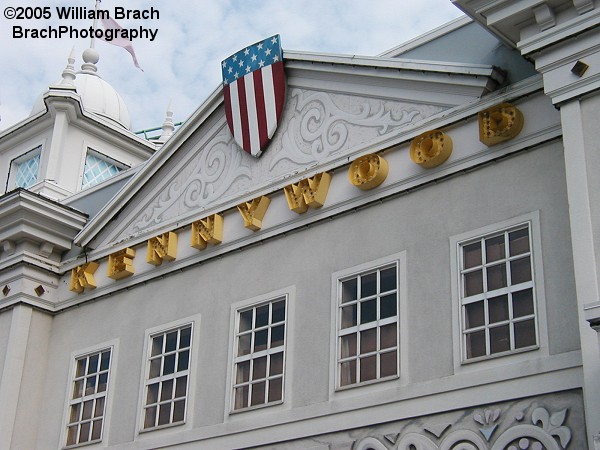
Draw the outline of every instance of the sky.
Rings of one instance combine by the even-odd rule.
[[[220,65],[223,60],[244,47],[278,33],[284,50],[294,51],[375,56],[463,15],[449,0],[134,0],[103,0],[98,6],[114,18],[116,12],[131,10],[129,17],[115,19],[125,29],[147,29],[157,33],[153,41],[149,36],[136,39],[132,42],[141,70],[135,67],[129,54],[122,48],[96,39],[95,48],[99,53],[98,74],[115,88],[128,106],[134,131],[160,126],[164,120],[167,107],[171,103],[175,122],[186,120],[222,82]],[[35,101],[49,86],[59,81],[69,55],[74,47],[76,71],[80,69],[82,52],[90,45],[90,39],[65,36],[58,38],[44,37],[42,30],[63,26],[89,30],[93,23],[91,19],[74,20],[59,17],[57,8],[82,7],[94,10],[95,0],[1,0],[0,35],[0,131],[28,117]],[[135,11],[151,10],[159,12],[157,18],[137,19]],[[7,19],[14,11],[23,18]]]

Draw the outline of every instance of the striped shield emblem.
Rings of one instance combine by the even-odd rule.
[[[285,100],[285,79],[279,34],[244,48],[222,62],[222,69],[224,88],[224,101],[227,121],[233,137],[242,149],[256,157],[260,156],[274,134],[281,117]]]

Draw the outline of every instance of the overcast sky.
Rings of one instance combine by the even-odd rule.
[[[185,120],[221,82],[220,62],[243,47],[275,34],[280,34],[283,50],[374,56],[463,15],[449,0],[119,0],[103,0],[99,6],[113,14],[116,7],[134,10],[153,8],[159,12],[159,19],[149,20],[122,19],[117,21],[125,28],[146,28],[158,30],[155,41],[140,38],[132,42],[143,72],[135,67],[129,54],[121,48],[100,41],[95,44],[100,54],[98,73],[117,90],[125,100],[130,112],[133,131],[162,125],[168,103],[172,101],[175,122]],[[81,54],[89,45],[89,39],[14,38],[13,26],[34,29],[63,26],[90,28],[92,20],[60,20],[55,7],[83,6],[93,10],[95,0],[2,0],[2,14],[0,18],[0,129],[5,129],[28,116],[36,99],[49,85],[59,81],[72,47],[76,50],[76,70],[82,65]],[[23,13],[36,13],[35,8],[48,7],[52,17],[48,20],[10,20],[6,18],[6,7],[18,5],[27,9]]]

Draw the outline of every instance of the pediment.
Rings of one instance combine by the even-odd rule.
[[[473,101],[485,93],[491,82],[471,73],[473,67],[456,72],[456,81],[461,87],[453,90],[449,84],[454,76],[438,68],[420,67],[424,73],[420,81],[415,72],[418,63],[403,71],[393,66],[396,62],[385,61],[385,65],[378,67],[370,60],[358,69],[341,63],[332,70],[330,61],[320,62],[324,66],[315,68],[315,62],[298,57],[289,59],[287,99],[280,125],[264,154],[257,159],[242,151],[233,139],[226,122],[220,88],[181,128],[97,217],[93,219],[76,241],[94,248],[112,247],[123,242],[138,242],[162,231],[184,226],[207,215],[228,209],[296,181],[320,166],[342,164],[369,148],[377,146],[385,148],[386,142],[392,142],[418,125],[456,106]],[[495,69],[477,66],[477,71],[486,72],[491,80]],[[465,88],[465,80],[473,78],[473,86]],[[417,101],[420,93],[430,101]],[[434,103],[431,92],[439,92]]]

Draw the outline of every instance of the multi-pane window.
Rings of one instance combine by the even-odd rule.
[[[14,160],[12,164],[12,169],[14,172],[14,187],[29,188],[37,182],[41,158],[41,147],[39,147]]]
[[[398,376],[398,348],[399,343],[398,330],[398,286],[397,263],[339,280],[338,305],[337,386],[344,387]]]
[[[237,326],[235,342],[233,399],[233,411],[251,407],[281,402],[283,397],[286,321],[286,296],[252,307],[237,311]]]
[[[85,161],[82,184],[82,189],[91,187],[116,175],[126,167],[116,161],[92,151],[88,151]]]
[[[156,334],[150,335],[149,354],[146,372],[147,378],[145,383],[143,421],[143,429],[146,430],[168,425],[181,423],[185,421],[189,374],[190,356],[192,333],[192,325],[189,324],[178,328]]]
[[[523,224],[509,229],[460,244],[460,258],[462,337],[463,355],[468,360],[511,352],[522,349],[537,347],[536,309],[530,229],[529,224]]]
[[[67,428],[67,446],[101,441],[102,436],[108,388],[111,357],[111,349],[109,348],[76,358],[72,388],[69,405]]]

